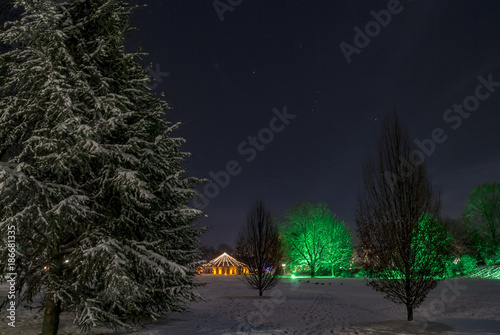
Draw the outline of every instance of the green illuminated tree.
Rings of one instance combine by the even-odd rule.
[[[420,277],[420,281],[417,286],[429,287],[436,278],[443,278],[446,274],[447,267],[448,262],[452,260],[453,257],[450,251],[450,245],[452,238],[443,225],[435,218],[427,214],[423,214],[413,232],[411,248],[411,252],[414,257],[414,269]]]
[[[352,243],[352,233],[345,223],[333,215],[334,219],[331,225],[327,237],[326,235],[327,245],[324,261],[330,266],[332,277],[341,269],[349,269],[353,260],[353,255],[354,247]]]
[[[352,250],[351,235],[344,223],[340,220],[327,208],[326,204],[320,203],[316,205],[309,203],[296,204],[287,214],[282,227],[282,235],[289,264],[293,266],[309,266],[311,277],[315,276],[318,269],[322,266],[338,267],[342,264],[348,263],[352,257]]]
[[[279,279],[278,275],[283,254],[283,250],[278,228],[272,217],[271,211],[267,210],[262,201],[257,201],[247,215],[247,223],[242,229],[238,236],[236,247],[238,256],[242,262],[248,265],[251,271],[243,277],[246,283],[251,287],[259,291],[259,296],[262,296],[264,290],[268,290],[275,286]]]
[[[441,234],[437,234],[439,223],[435,220],[426,219],[419,224],[421,218],[437,217],[440,206],[439,196],[434,192],[423,162],[422,153],[418,153],[410,141],[407,133],[402,128],[396,116],[385,122],[375,155],[370,157],[364,168],[364,190],[359,197],[356,208],[356,222],[360,245],[360,257],[367,274],[367,285],[378,291],[385,293],[385,297],[396,303],[406,304],[408,321],[413,320],[413,309],[419,306],[424,300],[429,291],[436,287],[439,279],[435,276],[436,262],[433,257],[427,257],[424,253],[418,252],[418,246],[428,240],[428,245],[439,241]],[[444,249],[439,247],[440,253]]]
[[[483,257],[490,257],[500,246],[500,182],[496,181],[491,184],[483,184],[474,189],[471,193],[468,200],[466,209],[463,215],[463,219],[471,229],[473,233],[477,238],[477,242],[479,250],[483,255]]]

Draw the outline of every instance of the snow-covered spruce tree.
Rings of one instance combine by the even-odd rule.
[[[184,139],[171,137],[176,127],[163,119],[167,104],[150,92],[148,76],[135,60],[141,55],[125,52],[123,45],[131,7],[119,0],[16,0],[15,5],[24,10],[21,19],[7,24],[0,34],[0,41],[15,47],[0,56],[0,89],[2,93],[0,104],[0,235],[6,237],[9,229],[15,229],[16,261],[14,271],[2,262],[2,273],[17,273],[17,303],[31,300],[41,292],[44,306],[43,334],[57,334],[60,312],[67,311],[75,313],[75,322],[84,330],[95,326],[130,327],[154,319],[165,312],[186,310],[185,302],[197,299],[193,282],[194,270],[200,254],[196,246],[201,231],[192,224],[200,212],[187,206],[188,201],[197,195],[194,186],[201,180],[183,177],[182,165],[187,155],[179,150]],[[2,238],[1,260],[8,259],[6,241]]]

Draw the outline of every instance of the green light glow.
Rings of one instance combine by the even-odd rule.
[[[469,277],[473,278],[492,279],[500,280],[500,266],[491,266],[480,269],[479,269],[469,275]]]
[[[294,273],[310,273],[311,277],[315,277],[319,274],[325,274],[338,275],[343,272],[342,268],[349,269],[352,264],[353,256],[352,235],[345,223],[339,219],[329,210],[325,204],[302,203],[293,207],[286,215],[286,221],[282,227],[282,236],[287,254],[287,265],[291,268]]]
[[[456,275],[466,275],[473,272],[477,267],[477,260],[473,257],[469,255],[464,255],[463,257],[457,258],[452,261],[448,262],[447,267],[448,277],[453,277]]]
[[[499,246],[491,253],[493,254],[488,257],[485,257],[485,264],[488,265],[500,265],[500,246]]]
[[[412,241],[411,248],[414,259],[413,271],[428,278],[445,278],[447,267],[451,257],[448,251],[451,237],[439,222],[433,217],[429,215],[423,215],[414,231],[414,237]]]

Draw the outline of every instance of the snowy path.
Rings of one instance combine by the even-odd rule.
[[[178,335],[205,334],[233,335],[247,331],[260,335],[283,334],[297,335],[346,334],[447,334],[451,335],[480,334],[500,334],[500,280],[469,279],[449,280],[439,285],[430,295],[422,307],[415,311],[415,321],[411,323],[405,321],[405,310],[403,306],[394,304],[384,298],[378,293],[365,286],[362,279],[303,278],[299,279],[284,279],[272,290],[265,293],[266,297],[258,298],[256,292],[245,286],[237,277],[204,275],[200,279],[208,283],[199,290],[207,301],[191,304],[191,311],[185,314],[176,313],[162,319],[137,332],[123,332],[117,334],[134,334],[149,335],[172,334]],[[0,334],[39,334],[41,327],[41,316],[34,311],[18,310],[18,317],[15,329],[8,327],[4,311],[2,317],[4,324],[0,328]],[[76,330],[69,315],[64,315],[60,334],[76,334]],[[93,334],[110,334],[111,330],[97,329]],[[1,286],[0,294],[5,294],[5,287]]]

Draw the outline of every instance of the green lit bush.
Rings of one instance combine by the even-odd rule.
[[[453,277],[459,275],[466,275],[474,271],[477,267],[477,259],[472,256],[468,255],[463,255],[455,264],[455,261],[450,262],[447,267],[448,276]]]
[[[365,269],[362,266],[354,275],[354,277],[367,277],[367,273]]]
[[[485,264],[488,265],[500,265],[500,246],[498,247],[497,247],[495,252],[490,256],[489,257],[485,257]]]

